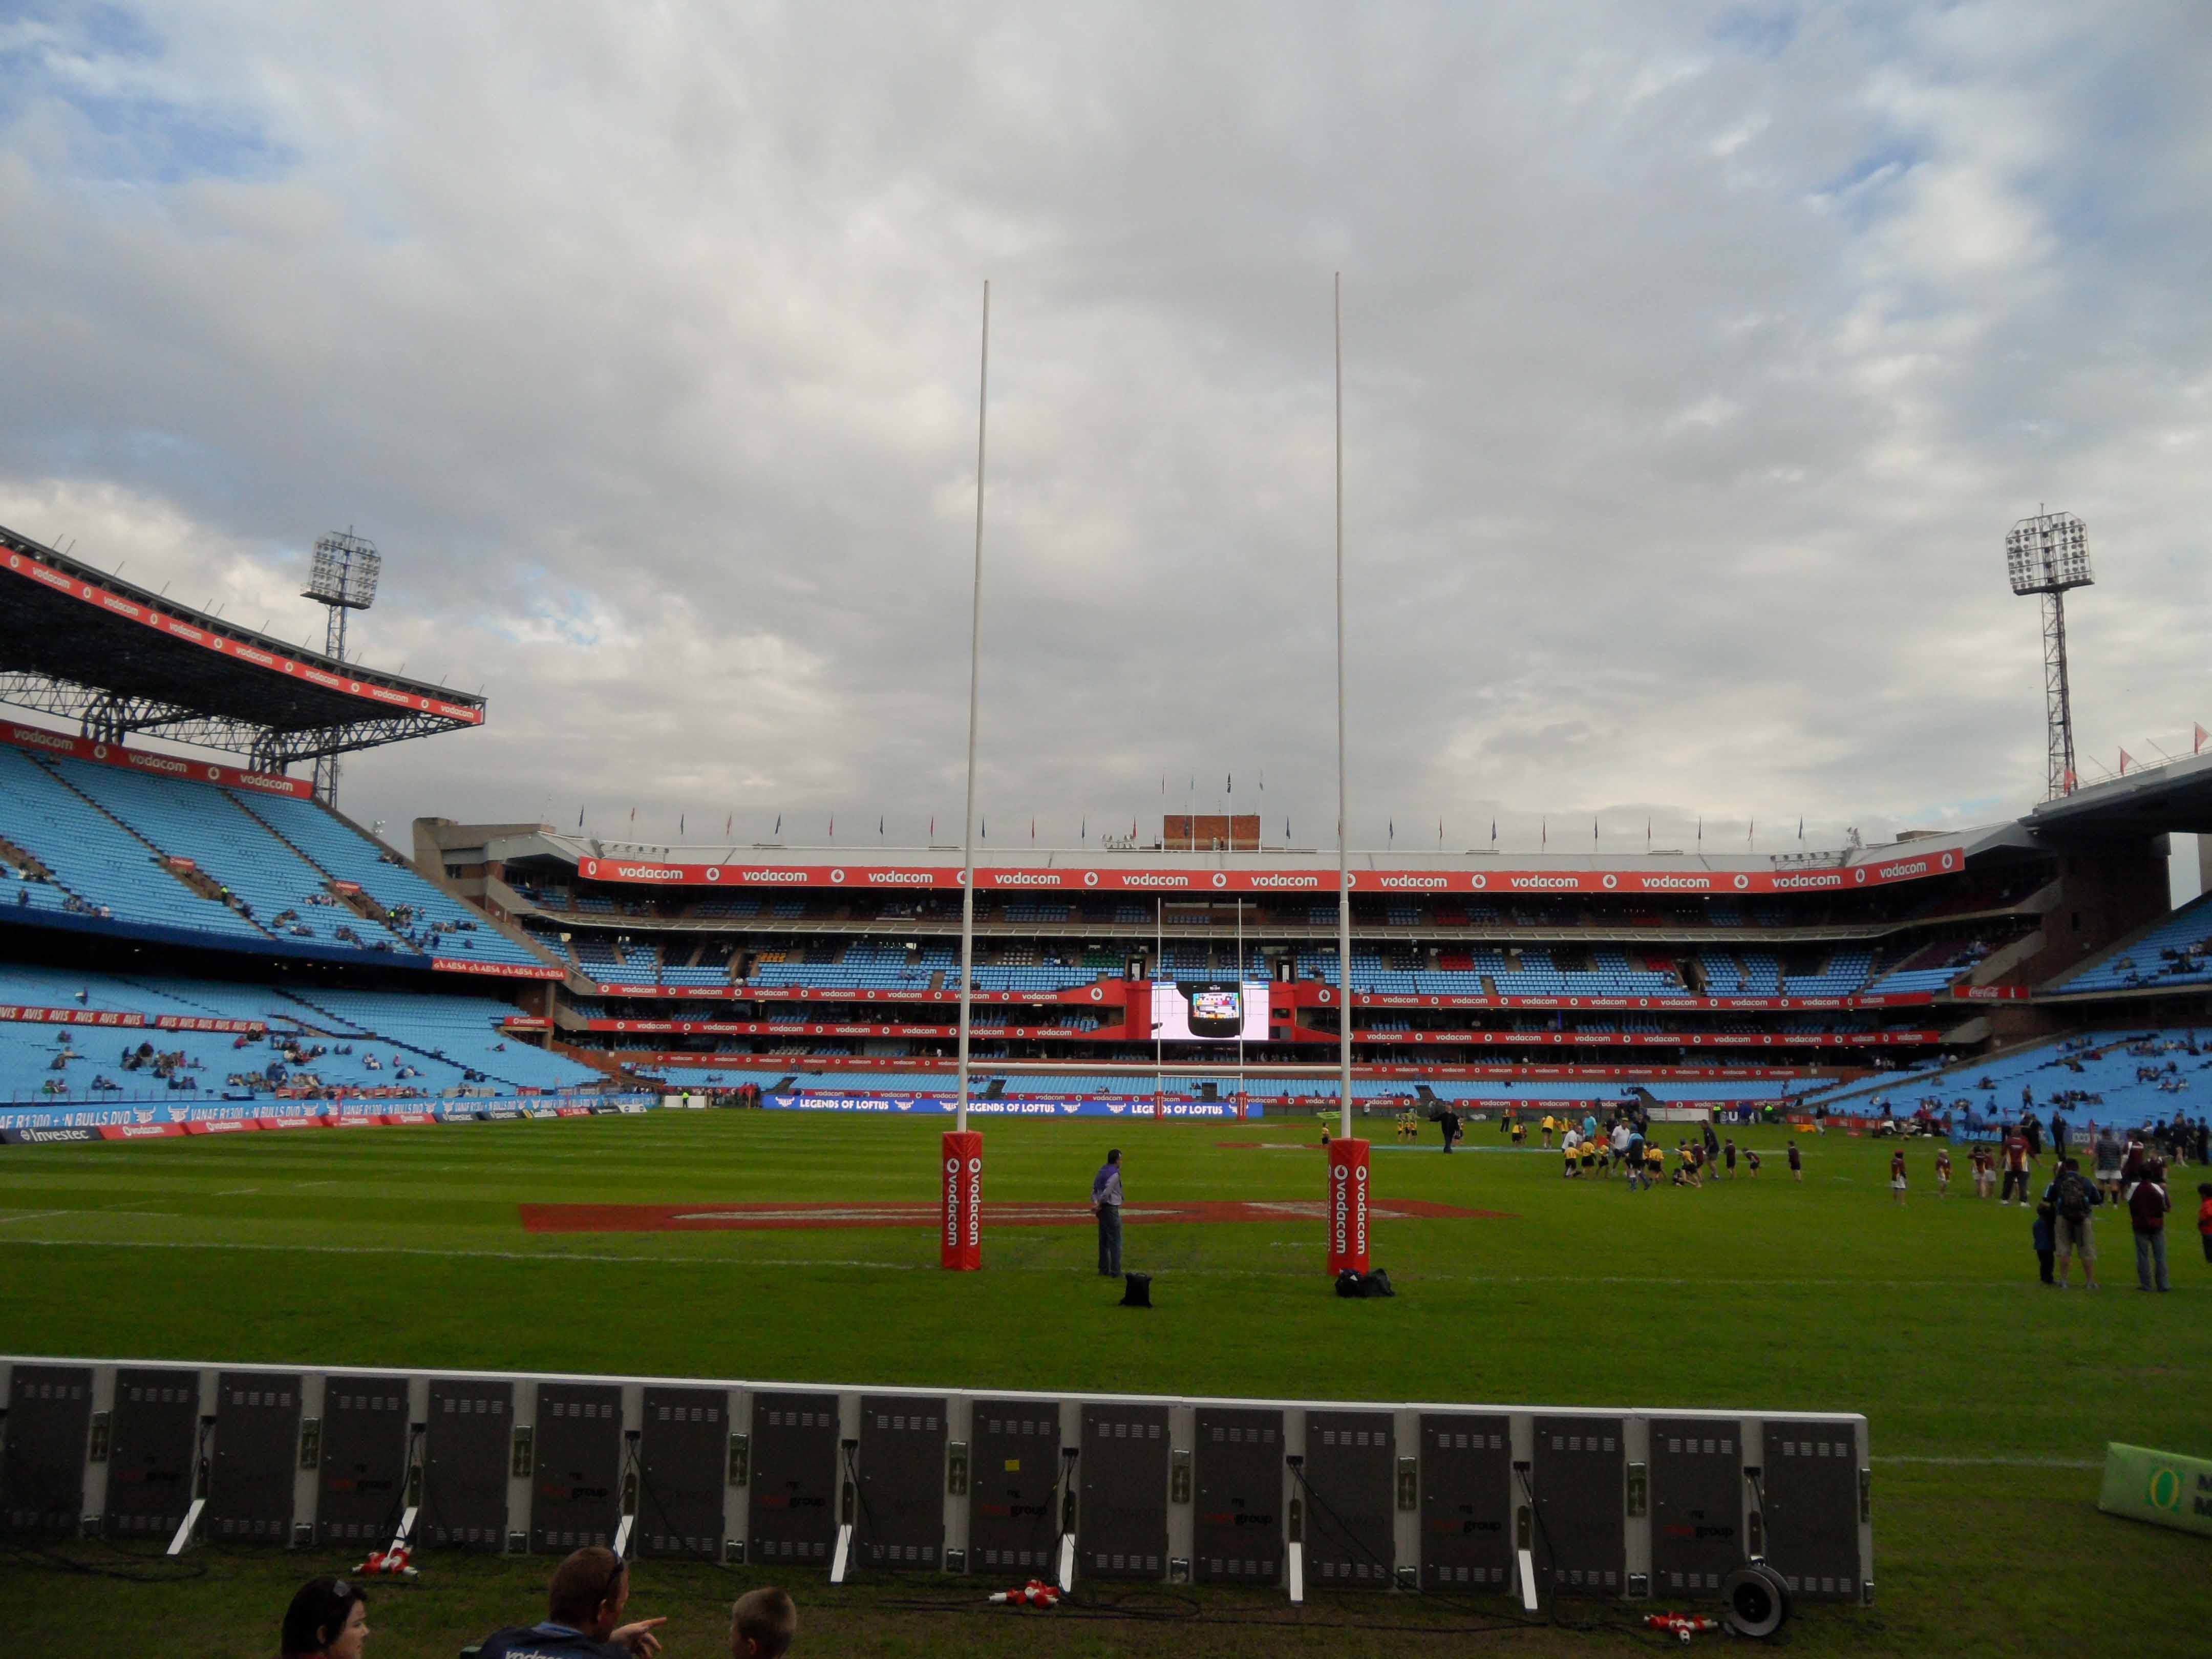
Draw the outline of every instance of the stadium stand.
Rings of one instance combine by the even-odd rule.
[[[489,999],[353,990],[295,992],[223,981],[76,971],[47,966],[0,964],[0,1000],[12,1007],[261,1024],[267,1033],[200,1031],[132,1026],[0,1021],[0,1097],[14,1102],[173,1100],[181,1095],[212,1101],[358,1094],[412,1097],[599,1089],[607,1079],[592,1067],[535,1048],[496,1029],[512,1006]]]
[[[2063,994],[2163,989],[2212,983],[2212,893],[2184,905],[2155,927],[2057,982],[2051,989]]]
[[[73,909],[85,915],[151,926],[195,931],[245,940],[265,940],[268,934],[220,902],[195,891],[159,863],[155,851],[48,769],[40,759],[21,750],[0,747],[0,835],[43,865],[64,897],[62,904],[39,904],[40,909]],[[28,908],[27,897],[40,883],[25,881],[16,888],[18,908]]]
[[[384,850],[316,802],[283,796],[244,797],[234,788],[222,792],[319,871],[335,881],[350,881],[393,917],[392,930],[421,951],[436,956],[464,956],[489,963],[533,968],[543,966],[541,959],[488,924],[480,914],[416,874],[396,854]]]

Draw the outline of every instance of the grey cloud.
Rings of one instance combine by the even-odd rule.
[[[18,43],[0,191],[17,252],[0,332],[18,390],[0,416],[0,517],[36,534],[70,517],[82,555],[222,585],[304,628],[295,558],[319,530],[351,520],[387,548],[392,582],[361,634],[373,660],[489,686],[489,730],[358,759],[346,799],[363,816],[526,814],[767,824],[955,820],[964,713],[978,278],[994,278],[982,801],[1047,840],[1155,811],[1231,771],[1309,838],[1332,818],[1329,273],[1346,271],[1347,515],[1355,839],[1377,841],[1388,817],[1526,832],[1589,811],[1893,824],[1948,803],[2028,802],[2041,773],[2035,618],[2002,586],[2002,530],[2044,497],[2087,516],[2107,582],[2076,606],[2084,744],[2188,729],[2208,588],[2198,547],[2206,414],[2207,43],[2186,6],[1808,12],[1796,29],[1753,29],[1723,9],[267,9],[170,7],[116,85],[281,164],[116,179],[115,112]]]

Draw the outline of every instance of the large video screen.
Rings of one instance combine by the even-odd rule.
[[[1237,1042],[1262,1042],[1267,1039],[1269,988],[1267,981],[1182,981],[1156,983],[1153,989],[1153,1024],[1157,1036],[1165,1041]]]

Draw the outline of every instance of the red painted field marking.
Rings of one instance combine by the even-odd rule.
[[[716,1204],[709,1201],[678,1205],[528,1204],[518,1206],[524,1230],[534,1233],[936,1228],[942,1218],[937,1204],[744,1203]],[[1322,1217],[1322,1202],[1219,1200],[1128,1206],[1124,1218],[1127,1223],[1208,1224],[1244,1222],[1311,1221]],[[986,1227],[1082,1226],[1091,1224],[1094,1215],[1088,1203],[989,1203],[985,1209]],[[1509,1219],[1511,1214],[1416,1200],[1374,1200],[1370,1212],[1378,1219]]]

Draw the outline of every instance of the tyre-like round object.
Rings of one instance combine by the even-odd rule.
[[[1789,1617],[1788,1589],[1781,1576],[1762,1560],[1754,1560],[1729,1575],[1722,1586],[1726,1609],[1724,1622],[1736,1635],[1762,1640],[1774,1634]]]

